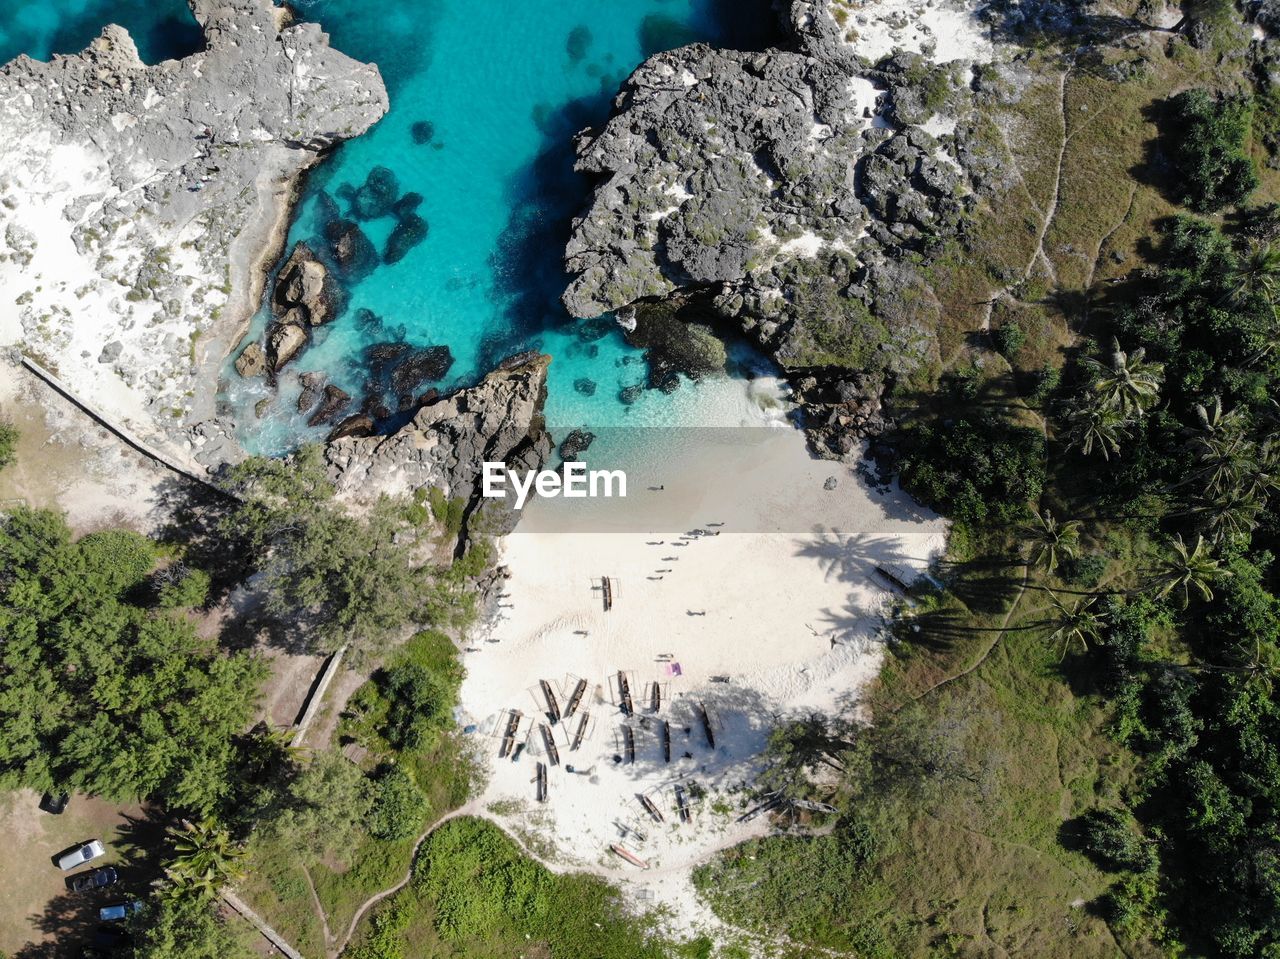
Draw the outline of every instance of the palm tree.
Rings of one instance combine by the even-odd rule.
[[[1055,627],[1049,638],[1050,642],[1064,641],[1063,658],[1072,644],[1079,643],[1087,653],[1090,642],[1097,641],[1105,625],[1104,617],[1097,609],[1096,599],[1083,600],[1072,607],[1068,607],[1055,595],[1051,594],[1053,616],[1050,621]]]
[[[1022,533],[1029,543],[1031,562],[1051,573],[1057,566],[1060,558],[1074,558],[1079,544],[1079,530],[1082,524],[1078,521],[1058,522],[1047,507],[1043,512],[1035,514],[1035,519],[1022,527]]]
[[[1121,441],[1127,434],[1125,417],[1113,408],[1095,402],[1073,408],[1067,415],[1067,430],[1068,448],[1079,447],[1085,456],[1091,456],[1095,449],[1108,461],[1110,456],[1119,452]]]
[[[1218,560],[1212,557],[1204,537],[1198,535],[1194,547],[1189,550],[1179,533],[1171,543],[1171,552],[1152,573],[1151,584],[1158,588],[1159,595],[1164,597],[1174,593],[1181,593],[1183,607],[1187,606],[1193,589],[1205,601],[1212,600],[1212,583],[1231,576],[1231,571],[1222,568]]]
[[[1105,361],[1086,357],[1084,364],[1095,373],[1093,390],[1105,403],[1125,416],[1143,413],[1148,405],[1157,401],[1163,374],[1163,364],[1145,361],[1145,349],[1140,347],[1129,354],[1121,350],[1118,340],[1113,338],[1111,352]]]
[[[166,869],[171,884],[169,891],[174,898],[215,896],[226,885],[242,877],[236,862],[243,854],[243,849],[233,841],[226,829],[209,817],[196,824],[183,820],[180,828],[171,830],[174,846],[174,857]]]
[[[1213,498],[1205,498],[1199,502],[1194,511],[1206,536],[1214,545],[1246,538],[1256,526],[1263,508],[1262,503],[1248,491],[1226,491]]]
[[[1230,287],[1228,298],[1237,305],[1246,302],[1255,295],[1260,296],[1269,304],[1274,305],[1280,289],[1280,249],[1270,243],[1258,243],[1254,242],[1247,251],[1237,257],[1235,265],[1227,275],[1227,282]]]

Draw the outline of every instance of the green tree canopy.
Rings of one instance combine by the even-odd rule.
[[[199,811],[211,810],[233,788],[227,773],[235,758],[233,739],[249,723],[265,667],[247,654],[227,655],[200,637],[186,614],[149,607],[144,585],[155,563],[155,549],[145,537],[125,531],[105,531],[75,540],[60,514],[20,507],[0,521],[0,730],[0,783],[81,791],[120,800],[159,795],[175,807]]]

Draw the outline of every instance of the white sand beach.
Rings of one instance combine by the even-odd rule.
[[[785,717],[855,709],[861,691],[880,666],[879,625],[892,588],[874,569],[880,563],[920,571],[943,546],[946,525],[895,490],[876,492],[846,465],[810,459],[800,430],[762,425],[777,420],[776,410],[761,410],[755,442],[744,442],[741,431],[654,431],[671,448],[646,451],[653,475],[630,476],[627,502],[542,500],[528,507],[518,531],[505,539],[501,558],[511,573],[498,622],[464,654],[463,723],[472,723],[490,779],[482,797],[491,814],[530,846],[553,861],[596,871],[640,887],[639,898],[669,905],[677,927],[689,931],[711,920],[688,888],[689,871],[714,851],[769,828],[767,816],[738,823],[769,732]],[[520,712],[515,760],[498,757],[512,710]],[[548,683],[562,717],[581,682],[582,700],[573,714],[551,723],[542,682]],[[650,865],[644,872],[609,850],[616,842]],[[547,799],[536,801],[537,763],[546,764]],[[623,714],[619,674],[627,679],[634,714]],[[609,577],[613,608],[605,611],[602,578]],[[744,381],[723,381],[714,389],[742,391]],[[662,724],[669,724],[670,758],[664,757]],[[552,760],[544,743],[544,725],[559,755]],[[689,805],[690,822],[681,822],[679,792]],[[703,707],[710,722],[713,747],[702,724]],[[642,795],[652,802],[662,821],[642,805]],[[572,748],[585,715],[583,741]]]

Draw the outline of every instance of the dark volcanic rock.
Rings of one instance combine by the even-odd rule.
[[[559,451],[562,460],[566,462],[578,461],[582,453],[588,449],[596,437],[594,433],[584,430],[576,429],[571,431],[560,444]]]
[[[411,136],[414,143],[418,145],[424,145],[428,144],[433,140],[435,133],[434,124],[430,121],[415,121],[411,127]]]
[[[329,222],[325,227],[325,237],[328,243],[330,254],[345,278],[351,281],[358,281],[368,275],[379,264],[379,257],[375,247],[358,224],[350,220],[341,219]]]
[[[351,214],[358,219],[365,220],[377,219],[391,215],[393,207],[399,195],[399,183],[393,171],[383,166],[375,166],[369,173],[364,184],[354,192],[351,202]]]
[[[375,428],[374,420],[368,415],[363,413],[358,413],[347,417],[335,426],[326,438],[325,442],[330,443],[345,437],[364,437],[373,435]]]
[[[515,354],[508,356],[499,362],[496,369],[500,371],[506,371],[523,367],[540,359],[541,355],[537,350],[526,350]]]
[[[300,320],[314,326],[326,323],[334,319],[346,308],[346,293],[307,243],[298,242],[284,265],[280,270],[271,300],[272,313],[279,319],[300,310]]]
[[[313,427],[330,423],[334,421],[351,400],[350,394],[331,384],[324,387],[323,398],[319,408],[308,420],[308,425]]]
[[[370,329],[383,325],[382,318],[371,310],[363,307],[355,310],[355,318],[357,323],[361,329]]]
[[[414,192],[407,192],[393,205],[392,214],[398,218],[402,218],[417,211],[424,199],[420,193]]]
[[[691,307],[682,308],[670,302],[638,304],[635,311],[635,328],[625,335],[629,343],[645,350],[649,369],[649,385],[670,392],[678,386],[677,374],[682,373],[693,379],[724,371],[727,361],[725,345],[706,323],[697,322],[695,317],[709,318],[706,311]]]
[[[454,555],[459,555],[470,540],[472,523],[478,520],[488,536],[513,529],[519,514],[481,496],[482,462],[499,460],[516,469],[539,469],[551,454],[551,444],[543,423],[548,357],[539,355],[521,365],[489,373],[479,385],[454,392],[418,409],[411,420],[390,436],[344,437],[326,445],[325,457],[339,500],[373,503],[382,494],[397,496],[426,487],[438,488],[446,497],[463,500],[464,529]]]
[[[412,396],[424,382],[445,378],[455,359],[447,346],[434,346],[422,349],[412,350],[398,359],[390,376],[390,390],[397,398],[401,408],[407,408],[412,405]]]
[[[388,238],[383,259],[388,264],[393,264],[401,260],[416,246],[426,239],[429,229],[427,221],[416,213],[410,212],[399,221]]]

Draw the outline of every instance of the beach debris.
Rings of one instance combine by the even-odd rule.
[[[780,801],[778,794],[776,792],[771,794],[761,802],[738,817],[736,822],[741,823],[746,823],[752,821],[760,815],[778,806]]]
[[[611,851],[625,860],[638,868],[647,870],[650,866],[647,862],[641,859],[621,845],[615,843],[610,846]]]
[[[692,815],[686,791],[683,786],[676,784],[674,791],[679,817],[682,823],[691,823],[692,819]]]

